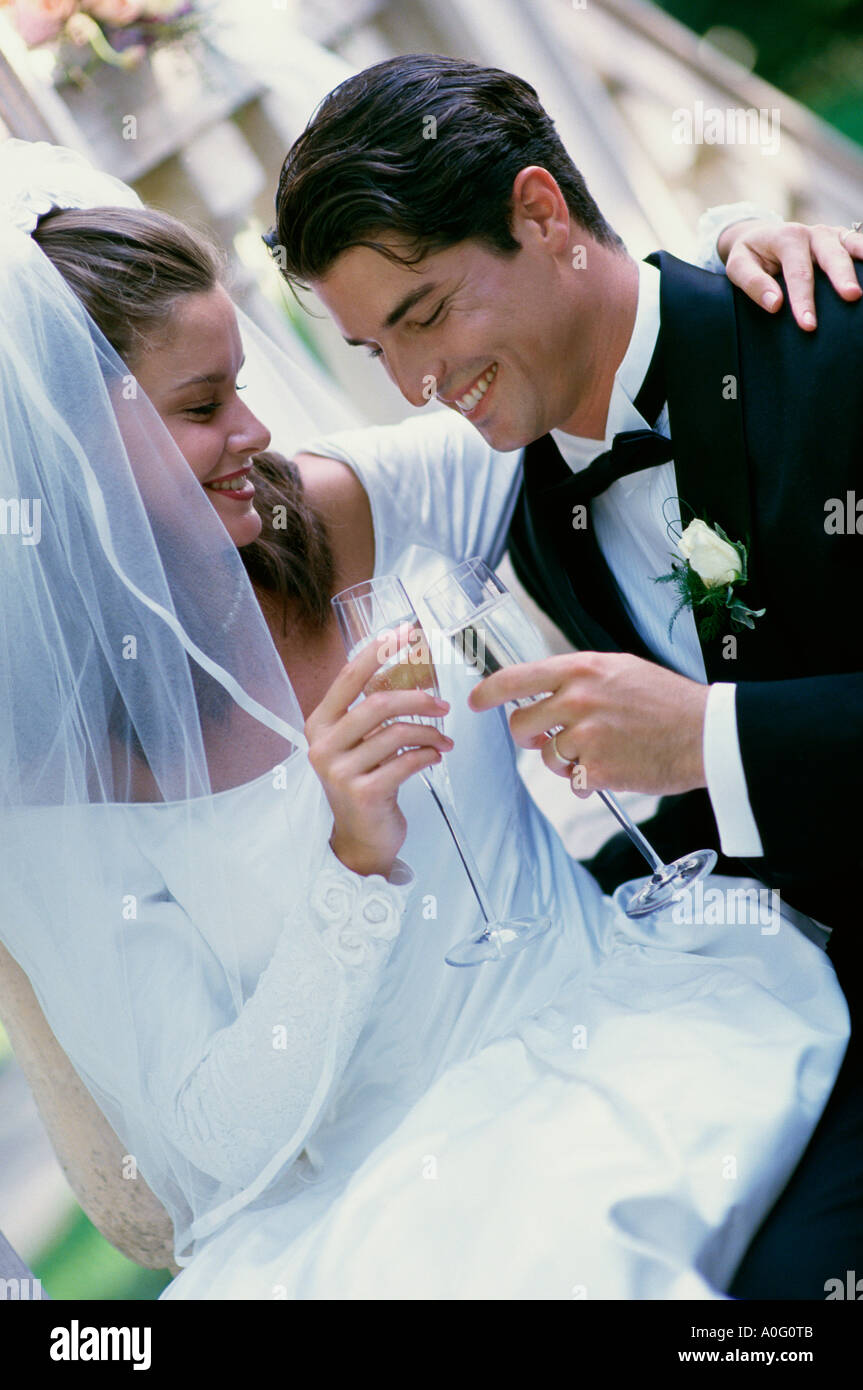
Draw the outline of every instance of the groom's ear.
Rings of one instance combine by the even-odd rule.
[[[530,165],[520,170],[513,183],[511,207],[512,233],[522,246],[531,245],[557,256],[567,250],[571,231],[571,215],[562,191],[553,176],[542,166]]]

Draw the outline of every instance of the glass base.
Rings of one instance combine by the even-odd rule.
[[[629,917],[638,919],[661,909],[676,901],[681,892],[710,873],[717,862],[717,853],[712,850],[700,850],[684,856],[667,865],[647,879],[633,881],[631,885],[622,885],[615,894],[615,899]]]
[[[551,917],[537,918],[517,918],[493,923],[477,936],[463,940],[451,948],[444,958],[447,964],[460,967],[476,966],[491,961],[497,961],[515,954],[547,932],[551,925]]]

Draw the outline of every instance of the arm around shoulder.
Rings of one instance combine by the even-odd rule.
[[[124,1177],[124,1148],[60,1047],[43,1014],[28,979],[4,946],[0,943],[0,1011],[17,1059],[33,1093],[37,1107],[64,1173],[85,1213],[108,1241],[129,1258],[146,1268],[178,1270],[173,1261],[173,1228],[169,1216],[139,1173],[134,1180]]]

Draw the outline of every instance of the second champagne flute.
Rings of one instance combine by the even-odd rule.
[[[379,640],[383,651],[391,650],[364,689],[365,696],[381,690],[421,689],[440,696],[437,676],[427,639],[404,586],[396,576],[381,576],[341,591],[331,599],[349,660],[370,641]],[[456,944],[444,957],[453,966],[470,966],[507,958],[547,932],[551,924],[549,917],[499,918],[493,907],[490,896],[456,812],[450,781],[443,756],[441,762],[419,773],[441,813],[451,835],[485,922],[481,932]],[[393,650],[395,630],[407,621],[418,635],[408,648]],[[444,722],[411,715],[410,722],[434,722],[442,731]]]
[[[548,654],[538,631],[502,581],[479,556],[468,559],[437,581],[424,595],[424,600],[442,634],[447,637],[468,664],[484,677],[509,666],[544,659]],[[596,792],[654,871],[648,879],[630,884],[622,897],[625,913],[632,918],[644,917],[676,900],[680,892],[708,874],[718,861],[714,850],[697,850],[666,864],[611,792],[601,789]],[[527,706],[546,697],[539,695],[512,702]]]

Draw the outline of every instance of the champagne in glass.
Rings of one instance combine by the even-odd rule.
[[[499,577],[479,557],[473,557],[449,572],[426,592],[424,600],[442,634],[447,637],[466,662],[484,677],[511,665],[542,660],[548,656],[541,636]],[[629,887],[620,897],[626,913],[633,918],[643,917],[673,902],[681,891],[711,872],[718,858],[714,850],[698,850],[666,865],[612,794],[600,789],[597,794],[651,866],[652,876]],[[547,697],[541,694],[512,702],[523,707]]]
[[[401,581],[395,576],[382,576],[344,590],[331,599],[349,660],[372,639],[380,642],[382,652],[392,649],[363,689],[366,696],[381,690],[422,689],[437,696],[441,695],[428,641]],[[444,758],[440,763],[419,773],[442,815],[453,840],[485,923],[481,932],[457,944],[444,957],[453,966],[469,966],[507,958],[547,932],[551,924],[549,917],[500,918],[494,909],[487,888],[458,817]],[[408,621],[414,631],[406,647],[396,648],[395,631]],[[443,720],[411,715],[408,722],[432,723],[443,731]]]

